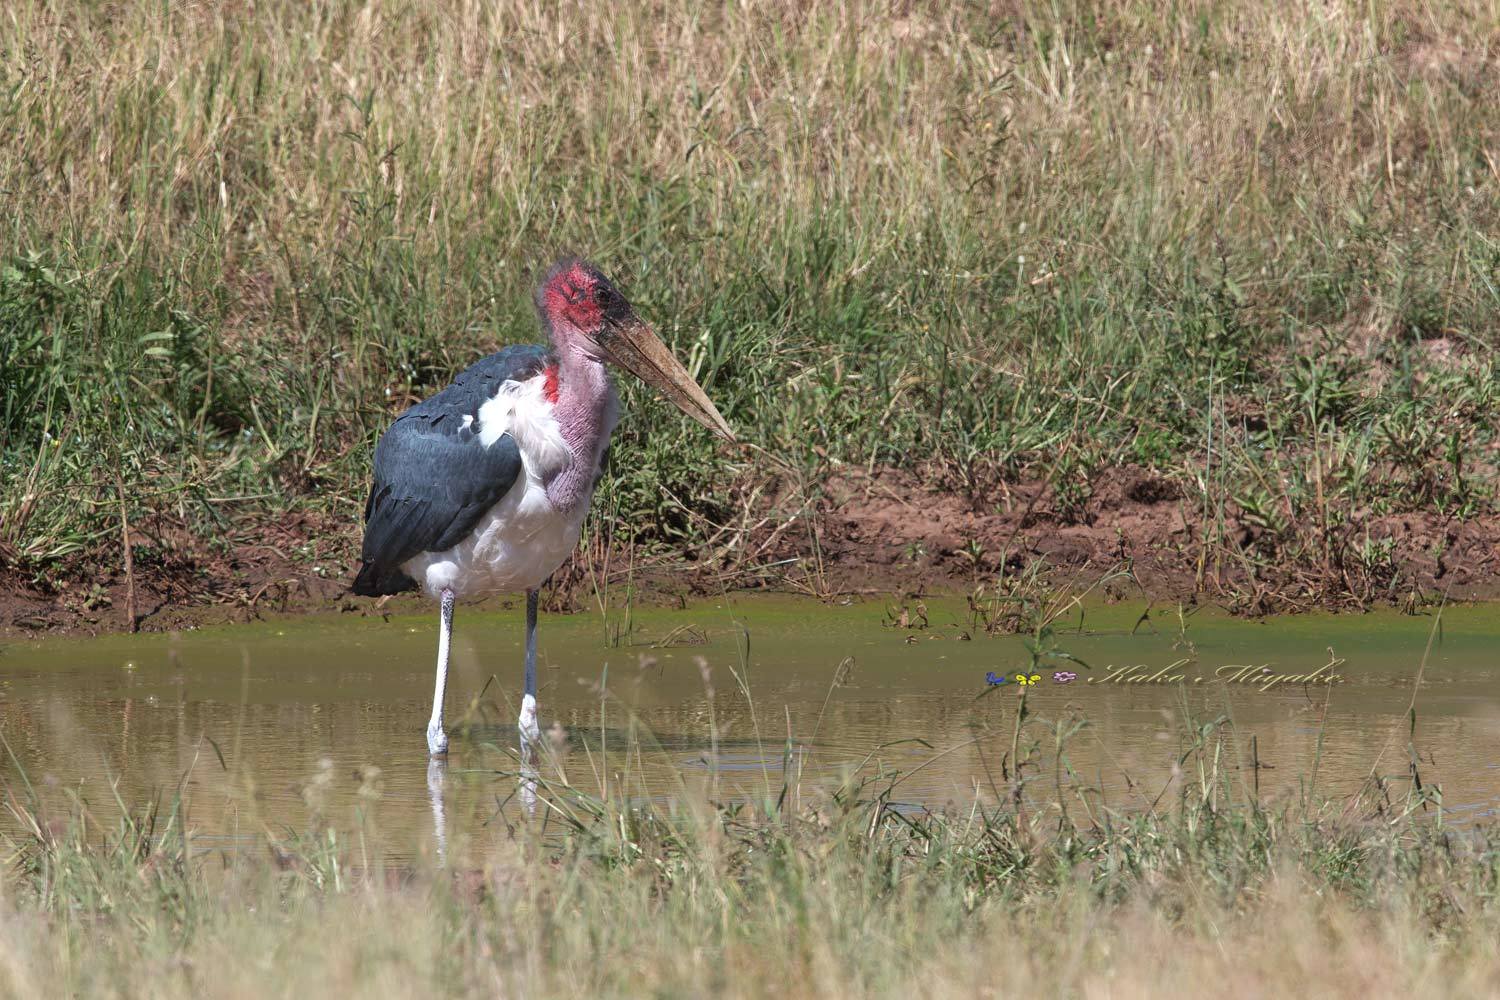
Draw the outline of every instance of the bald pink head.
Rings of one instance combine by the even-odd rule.
[[[620,291],[594,265],[576,258],[564,258],[551,267],[536,290],[535,303],[555,349],[564,363],[563,380],[568,378],[566,366],[571,361],[609,362],[624,368],[664,395],[682,411],[717,434],[732,441],[733,434],[708,397],[645,322],[640,319]]]
[[[576,258],[564,258],[550,268],[537,289],[535,297],[536,308],[557,349],[572,346],[580,333],[587,343],[579,346],[595,347],[605,334],[606,328],[640,322],[629,303],[614,285],[594,265]]]

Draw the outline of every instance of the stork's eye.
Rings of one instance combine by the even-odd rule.
[[[617,298],[616,294],[609,288],[604,286],[599,286],[595,291],[595,299],[598,304],[602,306],[608,306],[614,303]]]

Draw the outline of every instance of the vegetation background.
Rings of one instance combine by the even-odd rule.
[[[907,521],[940,495],[978,516],[1006,513],[1001,528],[906,544],[920,570],[964,565],[994,586],[1036,554],[1011,543],[1023,527],[1092,529],[1092,561],[1130,533],[1100,501],[1113,470],[1139,475],[1123,504],[1169,504],[1175,534],[1140,539],[1173,554],[1181,589],[1238,592],[1246,607],[1402,600],[1443,585],[1444,555],[1464,529],[1493,538],[1500,288],[1500,10],[1492,0],[1300,2],[739,3],[207,2],[35,0],[0,11],[0,196],[9,207],[0,277],[0,555],[8,588],[89,609],[118,600],[127,532],[136,576],[167,600],[224,596],[273,580],[253,559],[267,549],[306,577],[350,575],[372,444],[392,416],[486,351],[537,336],[527,289],[556,251],[582,250],[620,278],[749,443],[732,454],[634,386],[586,551],[699,570],[735,585],[765,579],[756,566],[793,559],[797,584],[826,591],[823,554],[848,522],[828,519],[850,477],[909,499]]]
[[[370,450],[380,431],[483,351],[536,336],[528,286],[559,251],[586,252],[610,271],[676,347],[748,444],[715,452],[705,433],[626,383],[628,416],[582,553],[606,577],[625,566],[692,567],[729,586],[767,579],[764,566],[817,593],[860,496],[896,496],[901,514],[883,525],[918,574],[962,570],[993,595],[1047,571],[1037,535],[1076,534],[1078,563],[1165,551],[1164,574],[1184,591],[1222,591],[1244,608],[1416,600],[1496,538],[1497,306],[1500,306],[1500,5],[1493,0],[489,3],[488,0],[29,0],[0,8],[0,592],[80,614],[237,598],[326,577],[333,594],[352,571]],[[1017,807],[931,817],[891,809],[890,788],[864,788],[807,811],[686,801],[678,812],[548,789],[550,840],[520,833],[468,869],[369,864],[332,826],[277,835],[260,861],[203,847],[169,797],[110,822],[42,814],[22,774],[9,784],[0,881],[0,992],[10,995],[1495,995],[1499,853],[1493,828],[1453,832],[1411,753],[1412,791],[1268,808],[1230,771],[1222,720],[1187,720],[1174,801],[1141,816],[1023,797],[1022,758],[1009,775]],[[899,523],[955,513],[941,552]],[[1070,731],[1013,714],[1017,747]]]

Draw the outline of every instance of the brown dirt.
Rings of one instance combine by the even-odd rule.
[[[325,517],[291,512],[276,519],[262,519],[236,526],[238,539],[225,545],[207,544],[182,532],[154,529],[149,536],[168,553],[160,559],[142,561],[137,556],[134,599],[138,628],[151,631],[251,620],[268,611],[305,611],[339,606],[348,584],[338,576],[343,566],[302,556],[312,539],[334,537],[345,529]],[[11,567],[0,569],[0,634],[103,632],[126,630],[127,582],[119,566],[79,572],[40,584]]]
[[[828,596],[841,593],[970,592],[981,583],[993,589],[1003,570],[1013,588],[1029,577],[1049,588],[1083,591],[1109,576],[1099,594],[1107,598],[1209,601],[1249,614],[1408,603],[1436,598],[1477,599],[1500,595],[1500,520],[1492,514],[1461,523],[1432,513],[1358,517],[1320,550],[1317,540],[1295,553],[1269,547],[1257,528],[1228,511],[1219,542],[1205,543],[1202,513],[1172,482],[1136,469],[1116,469],[1097,475],[1082,515],[1070,520],[1051,508],[1049,491],[1040,483],[1010,485],[982,503],[928,487],[910,473],[842,474],[827,482],[816,505],[816,530],[777,530],[796,510],[774,508],[744,549],[758,552],[756,565],[731,568],[638,559],[630,572],[647,597],[718,591],[722,586],[776,588]],[[412,594],[381,602],[355,597],[347,589],[357,563],[358,527],[324,515],[296,512],[236,526],[240,541],[211,546],[182,536],[171,537],[170,556],[136,565],[137,627],[146,632],[251,620],[273,614],[334,610],[367,615],[423,606]],[[126,582],[117,566],[43,586],[12,569],[0,570],[0,636],[125,631]],[[554,577],[553,608],[581,607],[589,600],[587,574],[577,557]],[[1349,552],[1366,541],[1390,545],[1389,559],[1377,567],[1350,566]]]
[[[1276,547],[1231,505],[1221,529],[1205,523],[1200,506],[1186,499],[1176,484],[1135,468],[1104,471],[1092,483],[1093,494],[1080,518],[1066,519],[1050,508],[1048,491],[1040,484],[1013,486],[985,510],[957,494],[927,492],[911,478],[894,473],[833,481],[825,506],[824,559],[840,584],[870,577],[887,585],[964,587],[995,581],[1003,568],[1012,579],[1035,564],[1050,583],[1083,589],[1112,571],[1126,571],[1105,589],[1107,595],[1182,600],[1211,600],[1245,614],[1355,607],[1437,598],[1476,599],[1500,595],[1500,517],[1490,515],[1462,522],[1429,513],[1355,517],[1323,547],[1315,536],[1304,539],[1308,550],[1295,553]],[[1367,543],[1390,545],[1389,557],[1372,566],[1351,566],[1352,552]]]

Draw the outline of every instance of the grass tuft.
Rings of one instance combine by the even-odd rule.
[[[426,5],[72,3],[44,0],[6,11],[0,38],[0,191],[9,205],[0,292],[0,555],[38,584],[118,564],[122,491],[139,570],[255,534],[259,520],[295,508],[357,518],[373,439],[396,413],[484,351],[536,336],[526,289],[553,253],[581,249],[619,277],[754,449],[725,463],[703,433],[630,385],[608,507],[645,556],[671,550],[735,571],[752,555],[749,528],[816,510],[824,483],[841,464],[920,471],[929,481],[988,503],[1001,483],[1044,481],[1059,521],[1088,519],[1099,470],[1135,464],[1176,484],[1196,520],[1200,583],[1238,572],[1248,586],[1365,602],[1399,597],[1408,587],[1368,526],[1384,514],[1416,512],[1458,522],[1493,511],[1497,399],[1494,316],[1500,301],[1496,10],[1487,0],[1269,5],[1233,0],[1177,4],[821,5],[568,4],[556,9],[452,0]]]

